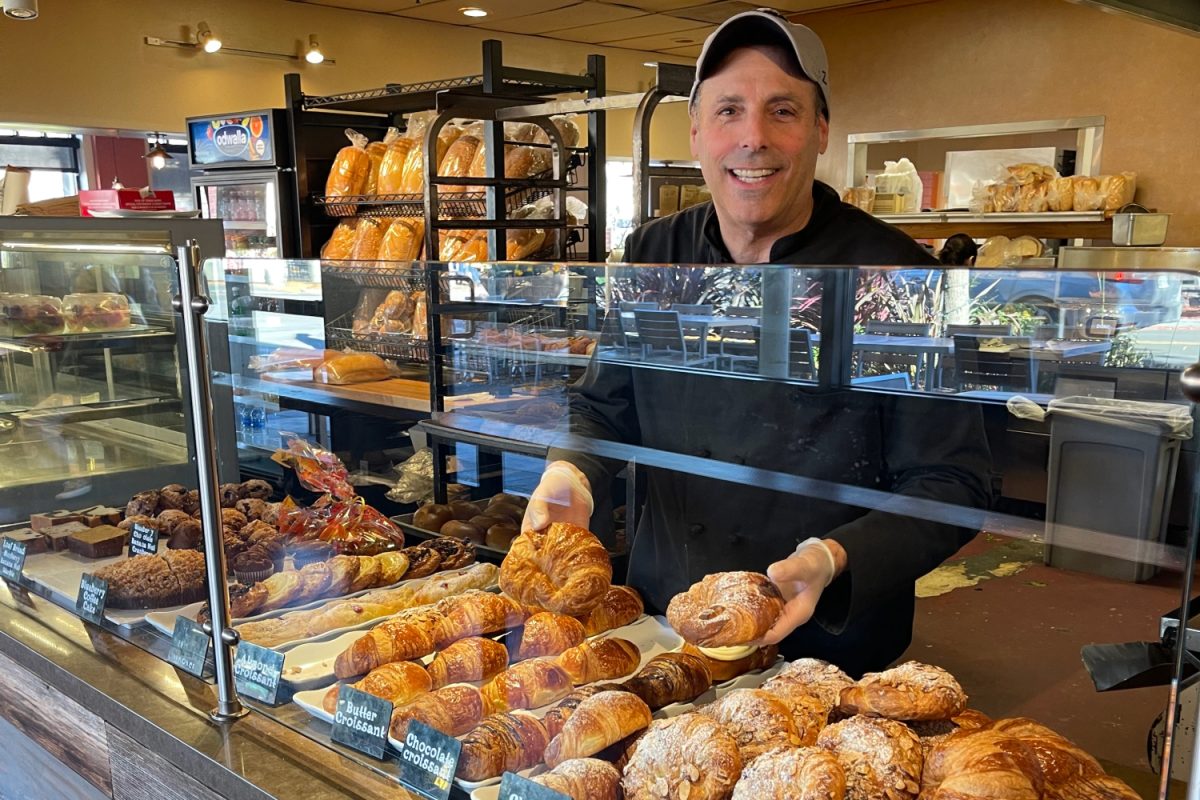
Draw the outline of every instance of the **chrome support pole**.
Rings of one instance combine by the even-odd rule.
[[[1159,800],[1166,800],[1169,796],[1172,765],[1181,707],[1181,694],[1185,662],[1192,659],[1187,647],[1187,632],[1190,626],[1188,616],[1193,585],[1200,518],[1200,472],[1193,481],[1187,549],[1183,559],[1183,580],[1180,617],[1176,635],[1173,671],[1168,702],[1163,753],[1160,773]],[[1187,367],[1180,375],[1181,389],[1186,398],[1194,404],[1200,402],[1200,362]],[[1186,792],[1187,800],[1200,800],[1200,777],[1195,769],[1200,757],[1200,737],[1196,737],[1192,754],[1191,773]],[[1200,726],[1200,718],[1193,722]]]
[[[178,249],[179,295],[172,300],[173,308],[181,314],[188,367],[187,378],[190,400],[191,419],[195,445],[201,517],[206,554],[205,560],[212,628],[206,627],[213,639],[213,654],[217,683],[218,705],[209,714],[217,722],[232,722],[249,712],[238,700],[233,677],[232,646],[237,642],[237,633],[228,625],[230,620],[219,494],[219,480],[208,352],[202,329],[202,320],[211,303],[205,293],[198,245],[195,240],[188,240]]]

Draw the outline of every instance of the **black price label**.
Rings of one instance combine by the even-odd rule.
[[[511,772],[505,772],[502,777],[498,796],[500,800],[572,800],[569,796],[555,791]]]
[[[21,580],[26,555],[27,547],[26,543],[5,537],[0,548],[0,577],[9,581],[17,581]]]
[[[267,704],[275,705],[284,659],[284,654],[247,642],[242,642],[238,645],[233,667],[236,689],[238,693]]]
[[[79,616],[86,620],[98,625],[102,622],[105,610],[108,587],[107,581],[98,578],[91,574],[84,574],[81,578],[76,604],[76,611]]]
[[[461,742],[414,719],[409,723],[400,752],[400,782],[430,800],[447,800],[456,770],[461,751]]]
[[[343,684],[339,691],[331,739],[336,742],[379,759],[383,758],[386,751],[393,704],[386,700]]]
[[[156,528],[139,523],[134,523],[131,528],[131,535],[129,547],[129,553],[131,557],[137,555],[153,555],[157,553],[160,534]]]
[[[168,653],[168,661],[183,670],[197,677],[202,677],[211,639],[200,624],[182,615],[177,615],[173,630],[172,643]]]

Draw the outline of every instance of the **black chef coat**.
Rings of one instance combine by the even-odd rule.
[[[661,370],[595,359],[570,394],[570,431],[579,436],[609,440],[970,507],[984,507],[989,500],[990,457],[978,408],[948,399],[837,390],[825,391],[775,380],[748,380],[715,374]],[[882,668],[899,656],[911,641],[915,581],[958,549],[977,532],[850,505],[652,467],[647,472],[647,503],[631,547],[628,582],[644,594],[649,609],[662,612],[671,598],[708,573],[731,570],[763,571],[811,535],[836,539],[848,553],[848,569],[824,592],[813,620],[788,637],[782,647],[785,655],[822,657],[855,674]],[[771,262],[801,265],[928,265],[935,261],[905,234],[842,202],[829,186],[816,182],[812,218],[804,228],[775,242]],[[730,263],[711,203],[640,226],[627,240],[626,259],[632,263]],[[571,461],[588,475],[599,508],[607,507],[613,464],[571,450],[551,449],[550,458]]]

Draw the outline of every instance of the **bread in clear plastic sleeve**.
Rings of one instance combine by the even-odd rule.
[[[529,143],[533,142],[540,132],[539,126],[534,123],[528,122],[506,122],[504,125],[504,136],[506,141],[516,143]]]
[[[320,253],[320,258],[326,260],[341,260],[348,259],[353,249],[357,234],[357,227],[359,220],[356,216],[339,221],[330,238],[322,247]]]
[[[989,191],[993,212],[1017,212],[1019,196],[1019,185],[1008,183],[993,184]]]
[[[550,121],[557,129],[565,147],[575,147],[578,143],[580,136],[579,126],[569,117],[565,115],[552,116]],[[532,142],[546,145],[550,143],[549,138],[545,131],[538,126]]]
[[[1099,177],[1079,176],[1073,176],[1073,210],[1077,212],[1101,210],[1104,206],[1104,196],[1100,188],[1100,181]]]
[[[407,333],[411,331],[415,300],[413,295],[402,290],[393,290],[388,292],[384,299],[375,310],[367,324],[366,329],[368,333],[395,334]]]
[[[350,260],[361,261],[370,261],[377,260],[384,235],[391,223],[391,218],[362,218],[356,228],[356,237],[350,256]]]
[[[313,369],[313,382],[334,385],[344,385],[383,380],[392,376],[387,362],[378,356],[370,353],[337,353]]]
[[[402,181],[406,162],[409,154],[417,142],[410,135],[398,136],[389,143],[379,166],[375,193],[381,195],[394,195],[402,192]]]
[[[480,139],[470,134],[462,134],[449,148],[440,164],[438,172],[439,176],[456,177],[466,177],[476,152],[482,143]],[[468,187],[459,185],[443,185],[439,188],[445,193],[459,193],[468,191]]]
[[[541,174],[553,168],[553,155],[551,150],[545,147],[517,146],[506,153],[505,164],[505,176],[509,178],[525,178]]]
[[[464,133],[464,127],[454,124],[446,124],[438,134],[437,155],[438,164],[441,165],[446,156],[450,148]]]
[[[367,150],[370,160],[370,164],[367,182],[363,194],[368,195],[377,194],[378,180],[382,163],[388,149],[393,142],[400,138],[400,131],[394,127],[390,127],[383,140],[371,142],[367,146]]]
[[[424,219],[419,217],[399,217],[394,219],[384,235],[378,254],[378,259],[384,261],[412,261],[419,257],[423,243],[424,229]]]
[[[425,292],[414,292],[412,296],[414,305],[413,309],[412,326],[412,336],[419,338],[428,338],[427,304]]]
[[[506,258],[510,261],[514,261],[527,259],[538,251],[542,249],[547,239],[547,231],[543,229],[517,229],[508,231],[506,239]]]
[[[373,314],[384,301],[388,294],[388,289],[372,288],[362,288],[352,318],[352,333],[357,338],[361,338],[364,334],[375,333],[370,328],[373,318]]]
[[[1048,210],[1058,212],[1068,212],[1073,210],[1074,202],[1074,183],[1072,177],[1058,177],[1046,182],[1046,198]]]
[[[1058,172],[1051,167],[1033,163],[1023,163],[1006,166],[1008,174],[1007,181],[1022,186],[1043,182],[1058,177]]]
[[[1116,211],[1128,204],[1133,202],[1136,189],[1136,173],[1130,172],[1124,172],[1112,175],[1102,176],[1100,183],[1100,190],[1104,197],[1103,208],[1107,211]]]
[[[429,124],[436,116],[436,112],[429,111],[414,114],[410,117],[407,135],[413,142],[406,156],[400,180],[398,193],[409,194],[423,193],[425,180],[425,158],[424,137]]]
[[[346,129],[346,135],[351,144],[341,149],[336,156],[326,182],[325,195],[331,197],[356,196],[364,193],[369,175],[371,160],[367,150],[367,137],[351,129]]]
[[[1048,211],[1049,207],[1046,195],[1047,182],[1042,181],[1020,185],[1018,189],[1018,202],[1017,211],[1024,213],[1039,213]]]

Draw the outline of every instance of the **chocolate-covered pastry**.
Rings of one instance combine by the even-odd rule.
[[[219,492],[219,500],[222,508],[234,508],[236,502],[240,499],[239,488],[239,484],[226,483],[228,484],[221,484]]]
[[[474,563],[476,552],[474,542],[446,535],[427,540],[423,545],[440,553],[443,558],[438,569],[443,570],[456,569]]]
[[[236,532],[244,528],[248,521],[246,516],[241,512],[233,508],[222,508],[221,514],[223,526],[231,529]]]
[[[236,510],[241,513],[249,520],[259,520],[263,512],[269,504],[265,501],[257,498],[240,499],[235,505]]]
[[[199,490],[190,490],[186,493],[181,510],[193,516],[197,516],[200,511]]]
[[[135,515],[126,517],[116,526],[122,530],[128,531],[131,530],[133,524],[138,523],[145,524],[157,527],[159,523],[156,517],[144,515]]]
[[[159,490],[160,500],[160,509],[167,509],[182,510],[185,506],[188,493],[188,489],[180,484],[170,484]]]
[[[240,499],[253,499],[268,500],[271,496],[273,492],[273,487],[267,481],[259,479],[253,479],[242,482],[238,488]]]
[[[136,493],[128,502],[125,511],[126,517],[135,516],[155,516],[158,512],[160,497],[159,491],[154,490]]]
[[[406,580],[425,577],[437,571],[442,561],[442,556],[440,552],[423,544],[405,548],[401,551],[409,558],[409,567],[405,575]]]
[[[157,527],[161,534],[168,536],[173,534],[177,526],[185,522],[193,522],[192,517],[182,510],[172,508],[163,511],[158,515],[157,522]]]
[[[167,547],[171,549],[202,549],[203,543],[202,529],[200,522],[192,518],[188,518],[174,526],[167,543]]]

